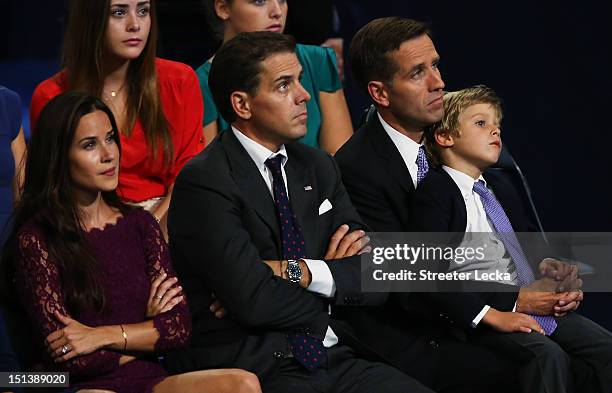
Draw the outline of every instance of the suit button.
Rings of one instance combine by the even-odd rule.
[[[344,299],[344,303],[347,304],[351,304],[351,300],[347,295]]]
[[[283,357],[283,352],[277,351],[276,350],[273,354],[274,357],[278,359],[284,358]]]
[[[432,348],[436,349],[440,346],[439,345],[435,340],[431,340],[430,339],[429,344]]]

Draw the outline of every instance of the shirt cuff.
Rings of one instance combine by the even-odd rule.
[[[471,327],[474,328],[476,328],[487,312],[489,311],[490,307],[489,305],[485,305],[479,314],[477,314],[477,315],[471,323]]]
[[[512,312],[516,312],[517,302],[515,302]]]
[[[325,262],[321,260],[317,260],[305,259],[301,259],[305,262],[310,272],[311,278],[311,282],[307,289],[309,291],[320,295],[329,298],[333,297],[335,295],[336,289],[335,283],[331,271]]]

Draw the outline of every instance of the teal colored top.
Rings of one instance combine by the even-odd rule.
[[[335,52],[330,48],[297,44],[296,49],[296,54],[303,68],[303,75],[301,83],[311,96],[311,100],[307,104],[308,119],[307,124],[307,133],[300,141],[312,147],[319,147],[319,135],[322,121],[319,103],[319,92],[334,92],[340,90],[342,87],[337,70]],[[218,124],[219,131],[226,129],[229,125],[220,115],[214,102],[208,83],[209,72],[212,64],[210,60],[196,69],[204,102],[204,126],[216,120]]]

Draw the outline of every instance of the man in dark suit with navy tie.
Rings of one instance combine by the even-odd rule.
[[[257,373],[265,392],[430,392],[424,386],[389,365],[359,357],[352,346],[350,333],[330,315],[330,305],[364,306],[382,304],[387,297],[386,293],[363,294],[360,289],[360,253],[368,242],[361,220],[352,205],[341,182],[338,168],[330,155],[295,142],[306,133],[306,103],[310,98],[300,83],[301,66],[294,52],[294,41],[291,37],[267,32],[240,34],[222,47],[215,56],[209,82],[214,99],[222,114],[232,125],[182,170],[175,184],[169,217],[172,258],[190,302],[193,318],[192,348],[167,356],[167,362],[172,371],[227,367],[241,368]],[[209,310],[213,295],[223,304],[228,316],[217,318]]]

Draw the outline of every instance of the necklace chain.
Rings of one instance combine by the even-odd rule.
[[[120,89],[114,90],[110,90],[110,95],[113,99],[114,98],[121,92],[125,85],[125,83],[118,88]]]

